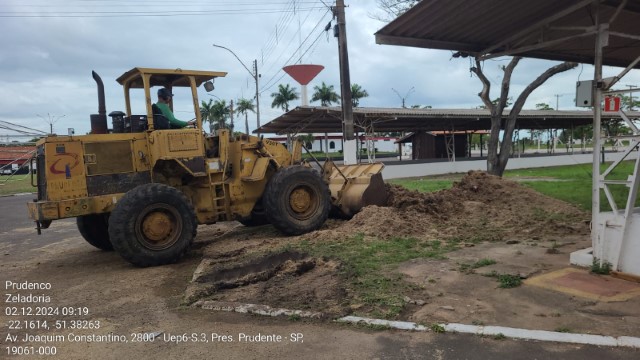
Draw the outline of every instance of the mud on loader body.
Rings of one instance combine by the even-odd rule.
[[[37,166],[37,175],[32,181],[38,190],[38,198],[28,204],[30,216],[35,220],[38,231],[48,228],[53,220],[76,217],[78,229],[85,240],[101,250],[115,250],[125,259],[137,266],[152,266],[175,262],[183,256],[192,244],[198,225],[235,220],[249,226],[271,223],[284,234],[297,235],[318,229],[325,221],[332,206],[349,216],[365,205],[382,203],[386,198],[380,173],[382,165],[326,166],[322,175],[301,160],[301,144],[296,142],[291,153],[280,143],[247,135],[231,136],[228,130],[220,129],[215,136],[204,133],[196,89],[202,84],[208,88],[212,79],[227,75],[220,72],[134,68],[117,79],[124,89],[126,112],[111,112],[113,129],[108,131],[102,81],[94,72],[94,78],[98,84],[99,114],[91,115],[92,133],[84,136],[50,136],[37,142],[37,154],[31,162]],[[196,124],[193,128],[157,130],[163,119],[152,113],[151,91],[153,86],[191,88]],[[145,93],[146,115],[131,114],[130,92],[133,88]],[[374,199],[359,195],[375,193]]]

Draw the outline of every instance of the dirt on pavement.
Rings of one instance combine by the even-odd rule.
[[[620,310],[620,304],[599,302],[524,285],[513,289],[498,288],[496,275],[503,274],[526,278],[556,269],[567,267],[570,252],[590,246],[589,214],[572,205],[543,195],[512,181],[492,176],[482,172],[470,172],[449,189],[431,193],[421,193],[393,185],[387,185],[390,196],[386,207],[369,206],[349,220],[331,219],[318,231],[295,237],[283,237],[269,226],[252,228],[229,224],[215,227],[212,243],[202,249],[205,260],[200,273],[188,289],[183,302],[190,304],[199,299],[258,304],[283,308],[320,311],[331,317],[352,314],[375,317],[354,300],[351,283],[340,270],[343,264],[333,258],[315,258],[306,254],[288,250],[303,241],[311,245],[338,243],[357,234],[367,239],[393,239],[411,237],[426,245],[436,240],[457,250],[445,254],[446,259],[422,258],[406,261],[392,270],[411,286],[404,296],[403,310],[395,318],[423,323],[456,322],[607,334],[612,335],[638,335],[640,307],[625,306],[625,311]],[[475,269],[472,264],[487,258],[493,263]],[[638,298],[627,303],[639,305]]]

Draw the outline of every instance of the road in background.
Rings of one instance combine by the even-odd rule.
[[[386,167],[383,171],[383,177],[385,180],[398,178],[415,177],[446,174],[451,173],[465,173],[472,170],[479,170],[486,171],[486,159],[464,160],[457,161],[437,160],[388,161],[387,159],[379,160],[384,162]],[[510,158],[507,165],[507,170],[529,168],[583,164],[591,164],[594,156],[590,153],[575,153],[564,155],[552,155],[536,156],[528,155],[517,158]],[[605,154],[605,161],[613,161],[617,160],[623,156],[623,152],[609,152]],[[628,157],[629,160],[636,159],[638,152],[633,152]]]

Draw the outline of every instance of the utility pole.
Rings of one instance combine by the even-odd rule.
[[[637,86],[635,85],[631,85],[627,84],[626,87],[629,87],[630,91],[629,95],[630,99],[629,104],[629,111],[633,111],[633,89]]]
[[[556,111],[559,110],[559,98],[560,96],[561,98],[562,94],[557,94],[553,95],[556,97],[556,107],[555,109]]]
[[[260,134],[259,129],[261,125],[260,122],[260,117],[259,96],[259,89],[258,91],[260,74],[259,75],[258,70],[257,59],[254,60],[253,68],[254,72],[253,77],[254,75],[256,94],[255,93],[256,103],[256,108],[257,128],[258,130],[257,135],[260,136]]]
[[[231,99],[229,108],[230,110],[230,124],[229,128],[230,128],[231,135],[233,135],[234,121],[234,104],[233,99]]]
[[[341,90],[341,97],[343,121],[344,157],[344,164],[349,165],[357,163],[357,144],[354,135],[354,127],[352,103],[351,89],[346,30],[346,21],[344,0],[336,0],[336,5],[333,9],[337,22],[334,29],[334,33],[338,38],[339,62],[340,68]]]

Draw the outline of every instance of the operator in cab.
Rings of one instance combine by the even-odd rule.
[[[170,102],[172,101],[173,95],[169,89],[165,88],[160,88],[158,91],[158,100],[156,104],[153,104],[161,111],[163,116],[170,122],[171,128],[176,129],[183,128],[187,126],[195,124],[195,120],[187,121],[183,121],[176,118],[173,113],[170,106]]]

